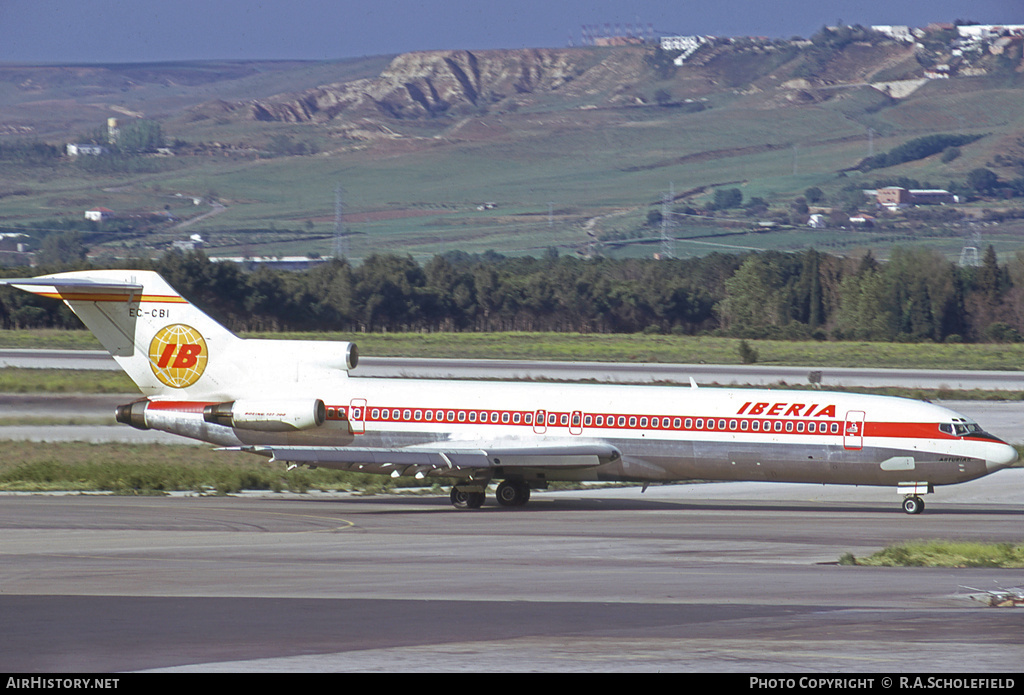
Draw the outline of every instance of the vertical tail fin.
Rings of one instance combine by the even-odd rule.
[[[154,271],[98,270],[62,273],[23,280],[7,280],[2,283],[43,296],[63,300],[93,333],[145,395],[150,396],[187,392],[189,396],[219,393],[222,386],[214,373],[206,373],[210,354],[223,354],[241,340],[190,303],[172,288]]]

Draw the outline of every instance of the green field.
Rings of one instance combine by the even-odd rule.
[[[159,228],[143,237],[103,241],[93,252],[108,257],[154,253],[193,232],[203,233],[209,255],[330,255],[333,251],[336,187],[344,187],[344,224],[353,260],[379,250],[410,254],[419,259],[450,250],[536,255],[553,246],[564,253],[597,251],[612,256],[648,256],[658,251],[660,230],[644,226],[670,188],[677,194],[676,206],[704,206],[717,186],[738,187],[746,200],[756,196],[768,200],[774,213],[782,213],[809,187],[818,186],[832,199],[845,188],[870,188],[878,178],[908,176],[944,187],[1014,146],[1024,129],[1024,103],[1017,77],[934,80],[904,100],[887,100],[876,90],[856,84],[819,91],[813,103],[791,102],[779,83],[787,74],[772,75],[742,57],[716,68],[682,69],[666,80],[644,69],[586,90],[537,92],[522,109],[500,106],[457,117],[380,121],[395,136],[367,142],[345,139],[346,119],[298,123],[255,121],[240,111],[217,112],[210,100],[214,84],[225,101],[260,98],[378,74],[388,63],[386,57],[330,64],[299,64],[246,71],[238,66],[196,65],[196,84],[222,68],[225,79],[194,90],[146,84],[131,92],[130,106],[161,116],[165,137],[192,143],[225,143],[236,149],[222,154],[185,155],[150,162],[141,174],[88,174],[68,163],[48,167],[9,166],[0,171],[0,225],[80,219],[83,210],[96,205],[127,211],[168,209],[183,220],[212,210],[208,205],[183,205],[179,195],[218,198],[227,209],[186,229]],[[671,231],[677,256],[701,255],[717,250],[816,248],[850,255],[871,247],[880,258],[894,245],[929,244],[955,259],[964,245],[965,228],[955,225],[868,232],[790,228],[751,234],[758,220],[735,211],[736,221],[717,228],[676,216]],[[877,153],[925,134],[967,132],[984,136],[947,164],[935,156],[863,175],[853,168],[869,152],[868,128]],[[1017,221],[984,228],[984,241],[1005,255],[1018,250],[1024,223]],[[272,139],[282,135],[318,146],[317,155],[262,158],[255,154]],[[581,50],[574,54],[580,70],[611,56],[619,68],[637,63],[634,49]],[[650,96],[660,89],[707,108],[702,111],[654,106]],[[595,247],[594,239],[614,234],[645,239]],[[55,88],[43,95],[56,100],[70,95]]]

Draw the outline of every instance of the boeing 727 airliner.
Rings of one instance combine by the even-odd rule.
[[[160,430],[298,465],[452,480],[451,503],[460,509],[481,507],[489,483],[497,480],[496,499],[503,506],[525,505],[532,489],[545,489],[550,481],[631,481],[645,483],[699,479],[794,482],[892,486],[903,496],[903,510],[912,515],[923,511],[922,495],[938,486],[970,481],[1011,465],[1017,458],[1016,450],[950,409],[911,399],[819,391],[426,380],[352,376],[358,360],[355,344],[345,342],[241,339],[210,318],[150,271],[95,270],[0,281],[36,294],[62,300],[77,314],[139,387],[144,397],[117,408],[117,421],[137,428]]]

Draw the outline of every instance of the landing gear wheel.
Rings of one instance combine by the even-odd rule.
[[[528,484],[523,481],[510,480],[506,480],[498,485],[496,492],[496,498],[500,506],[508,506],[508,507],[525,505],[529,499],[530,495],[530,488]]]
[[[924,511],[925,505],[921,497],[912,495],[904,498],[902,505],[903,511],[908,514],[914,514],[912,515],[920,514]]]
[[[482,506],[486,495],[482,492],[466,492],[457,487],[453,487],[450,494],[450,499],[453,506],[457,509],[477,509]]]

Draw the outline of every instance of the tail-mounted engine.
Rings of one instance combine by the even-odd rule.
[[[234,401],[210,405],[203,408],[203,417],[206,422],[241,429],[276,432],[302,430],[322,426],[326,419],[326,408],[323,400],[271,400],[241,399]]]
[[[115,413],[115,418],[118,423],[127,424],[135,428],[142,430],[148,430],[150,428],[146,421],[146,409],[150,402],[146,399],[142,399],[128,404],[117,406]]]
[[[143,430],[155,427],[162,429],[168,418],[198,419],[200,413],[204,422],[240,429],[273,432],[284,432],[311,429],[323,425],[326,419],[326,407],[321,399],[290,400],[286,399],[263,400],[259,399],[246,399],[207,405],[191,402],[155,402],[143,399],[127,404],[118,406],[115,413],[116,421]],[[157,417],[157,425],[152,421]]]

